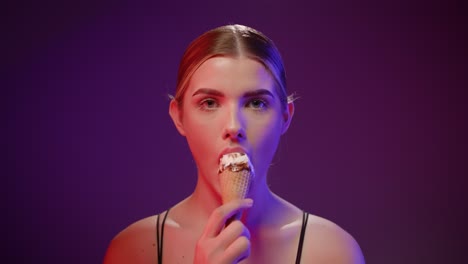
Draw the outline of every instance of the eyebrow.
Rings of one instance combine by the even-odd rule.
[[[225,95],[221,92],[217,90],[208,88],[200,88],[193,93],[192,97],[199,94],[204,94],[217,96],[221,96]]]
[[[225,95],[221,92],[217,90],[209,88],[201,88],[194,92],[192,96],[198,95],[199,94],[203,94],[217,96],[221,97]],[[252,97],[264,95],[267,95],[273,98],[274,98],[274,95],[269,90],[265,89],[257,89],[259,90],[250,91],[245,93],[244,96],[247,97]]]
[[[259,90],[250,91],[246,93],[245,94],[246,97],[252,97],[264,95],[267,95],[273,98],[274,98],[274,96],[269,90],[263,89],[257,89]]]

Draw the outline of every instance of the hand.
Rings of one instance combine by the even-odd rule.
[[[213,263],[220,264],[229,264],[236,263],[248,257],[250,253],[250,232],[240,220],[235,219],[225,227],[226,221],[236,214],[245,209],[252,207],[253,203],[252,199],[243,199],[230,202],[215,209],[209,218],[203,233],[196,244],[194,260],[194,264],[209,264]]]

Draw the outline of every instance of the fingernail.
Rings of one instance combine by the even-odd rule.
[[[253,206],[253,200],[249,198],[248,198],[246,199],[245,200],[245,205],[250,207]]]

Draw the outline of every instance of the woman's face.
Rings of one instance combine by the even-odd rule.
[[[207,60],[193,74],[183,98],[183,106],[180,110],[175,102],[171,103],[171,115],[178,129],[187,139],[189,146],[198,168],[200,176],[204,178],[219,192],[218,173],[219,157],[226,152],[245,152],[250,158],[255,170],[256,175],[255,182],[262,180],[258,177],[265,177],[267,170],[276,150],[281,134],[286,131],[292,116],[293,108],[292,104],[288,105],[288,109],[282,109],[281,103],[275,88],[275,83],[272,77],[260,62],[247,58],[215,57]]]

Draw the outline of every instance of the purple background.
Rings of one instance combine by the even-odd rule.
[[[272,189],[301,208],[334,221],[351,233],[360,244],[368,263],[462,263],[462,240],[466,234],[466,197],[462,178],[466,177],[466,136],[463,91],[466,87],[466,34],[462,29],[462,10],[454,3],[371,1],[280,1],[213,1],[183,4],[177,1],[117,2],[36,2],[19,4],[5,8],[7,20],[4,51],[6,112],[5,137],[7,170],[2,185],[5,192],[2,201],[5,251],[19,262],[59,263],[100,263],[110,240],[127,225],[141,218],[161,212],[190,194],[195,182],[195,167],[184,139],[177,132],[168,116],[168,94],[174,91],[177,66],[183,51],[190,41],[205,30],[228,23],[240,23],[255,27],[273,39],[282,53],[286,66],[289,90],[300,95],[292,125],[282,142],[269,177]]]

